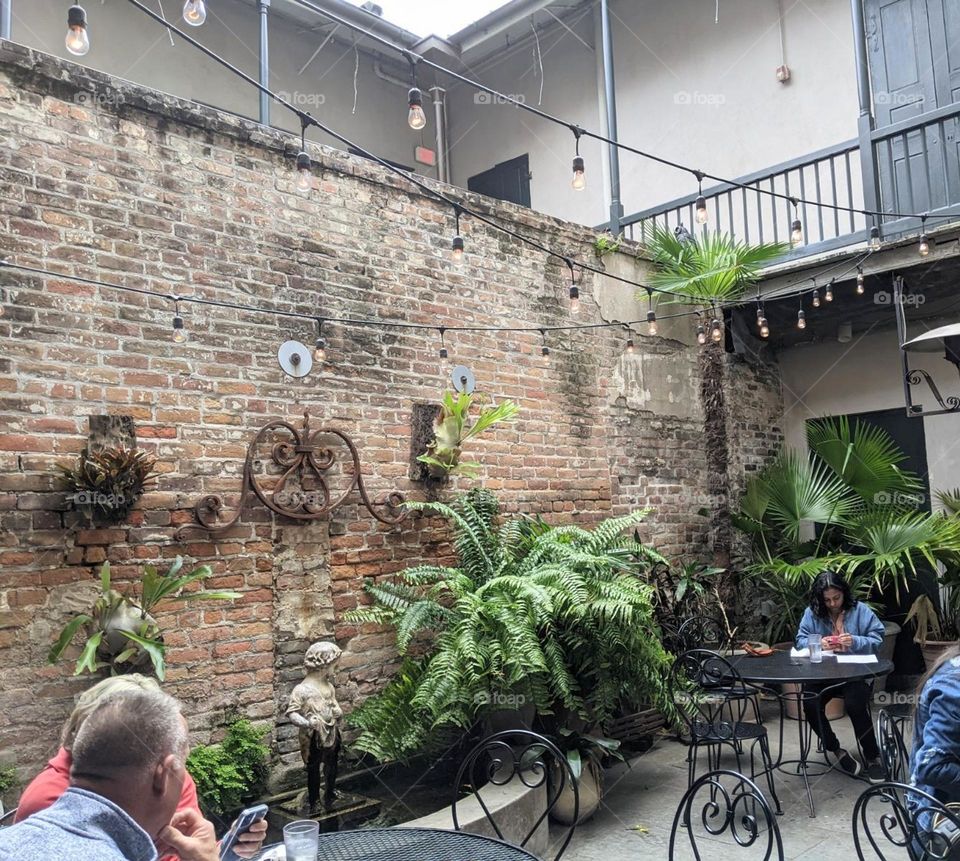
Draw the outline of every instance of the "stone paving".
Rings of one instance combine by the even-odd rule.
[[[619,861],[667,858],[670,832],[674,815],[687,783],[686,746],[670,738],[662,736],[651,750],[633,761],[631,769],[621,764],[606,773],[604,802],[591,820],[577,828],[563,861]],[[852,810],[857,797],[868,784],[833,771],[819,777],[810,777],[817,816],[811,819],[801,777],[776,771],[775,784],[784,812],[777,819],[783,841],[785,858],[800,861],[850,861],[856,859],[851,828]],[[702,840],[697,840],[703,861],[714,859],[734,861],[763,858],[762,851],[739,848],[727,840]],[[798,756],[797,723],[788,720],[785,730],[784,759]],[[852,751],[856,750],[849,718],[841,718],[833,724],[842,744]],[[777,753],[779,715],[775,710],[766,719],[775,758]],[[736,768],[736,761],[732,754],[725,754],[721,767]],[[687,845],[677,858],[694,858]],[[768,796],[764,777],[757,782]]]

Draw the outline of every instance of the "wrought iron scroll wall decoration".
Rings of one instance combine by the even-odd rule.
[[[252,494],[276,514],[300,521],[315,521],[325,517],[347,502],[348,497],[356,489],[363,505],[380,522],[391,525],[401,522],[409,513],[402,506],[404,495],[396,491],[385,493],[371,501],[363,481],[359,452],[351,438],[341,430],[326,426],[311,430],[309,413],[305,411],[302,429],[281,418],[271,419],[258,430],[248,447],[244,464],[240,496],[233,516],[221,522],[220,514],[224,507],[223,499],[217,494],[205,494],[196,503],[194,510],[197,523],[184,525],[180,531],[202,528],[214,534],[226,531],[239,521]],[[341,442],[350,455],[341,481],[347,485],[334,492],[328,479],[331,469],[342,464],[333,446],[337,441]],[[278,477],[264,484],[259,475],[264,466],[273,470]],[[269,458],[257,456],[260,446],[269,446]],[[289,438],[271,442],[271,435]]]

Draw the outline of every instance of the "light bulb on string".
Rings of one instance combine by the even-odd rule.
[[[720,343],[723,339],[723,327],[719,317],[714,317],[711,324],[711,340],[715,343]]]
[[[926,232],[925,225],[927,216],[925,215],[921,217],[921,234],[918,248],[918,252],[921,257],[925,257],[929,255],[931,248],[931,242]]]
[[[869,246],[871,250],[876,251],[880,250],[881,246],[880,232],[878,227],[875,223],[870,229],[870,233]]]
[[[455,207],[455,234],[452,240],[451,247],[451,258],[454,263],[460,263],[463,258],[465,244],[460,232],[460,215],[461,211],[459,207]]]
[[[625,327],[628,333],[627,338],[624,349],[625,354],[629,355],[633,355],[635,352],[635,343],[632,336],[632,332],[629,327]]]
[[[802,307],[798,312],[797,325],[798,330],[804,330],[806,327],[806,317],[805,312]]]
[[[86,11],[80,5],[72,5],[68,10],[68,28],[65,40],[65,47],[72,54],[76,56],[84,56],[89,52],[90,44],[87,29]]]
[[[539,329],[542,339],[541,354],[546,357],[550,355],[550,349],[546,341],[546,331],[543,329]]]
[[[863,295],[865,291],[865,278],[863,273],[862,266],[857,266],[856,289],[856,293],[859,295]]]
[[[423,109],[423,101],[422,92],[418,86],[416,72],[416,61],[412,54],[407,53],[407,58],[410,63],[411,71],[412,85],[408,92],[408,115],[407,119],[409,127],[414,130],[422,130],[426,125],[426,115]]]
[[[438,328],[440,338],[439,359],[448,359],[448,351],[445,345],[444,337],[446,328],[442,326]]]
[[[648,297],[648,309],[646,317],[648,326],[648,334],[655,337],[658,333],[658,325],[655,311],[653,307],[653,290],[649,288],[647,289]]]
[[[570,299],[569,309],[571,314],[577,314],[580,309],[580,297],[578,285],[576,283],[576,275],[572,260],[568,258],[565,261],[570,271],[571,284],[569,290],[569,301]]]
[[[172,323],[172,339],[175,344],[183,344],[187,342],[188,338],[188,334],[185,328],[184,321],[180,313],[179,300],[175,298],[175,314]]]
[[[698,171],[694,174],[698,181],[698,195],[695,202],[695,219],[697,224],[705,224],[708,220],[707,204],[702,192],[702,182],[704,175]]]
[[[582,132],[579,127],[573,126],[572,128],[575,138],[575,156],[572,163],[573,175],[571,182],[571,187],[578,192],[584,190],[586,185],[584,161],[579,152],[579,142]]]
[[[312,164],[311,158],[306,151],[305,138],[305,133],[306,125],[303,123],[302,130],[301,151],[297,154],[296,162],[297,178],[295,186],[298,192],[305,195],[309,194],[313,187]]]
[[[814,308],[819,308],[821,304],[819,290],[815,288],[812,294],[812,304]]]
[[[696,332],[697,342],[700,347],[704,346],[707,342],[707,336],[705,328],[703,324],[702,320],[700,320],[696,328]]]
[[[315,343],[315,348],[313,354],[314,360],[318,363],[322,363],[326,361],[325,340],[322,335],[323,319],[319,317],[317,321],[318,327],[318,334]]]
[[[802,223],[800,219],[798,209],[799,203],[796,198],[791,198],[794,208],[794,218],[791,225],[791,245],[795,248],[801,245],[804,240]]]
[[[183,9],[183,18],[186,23],[192,26],[198,27],[204,24],[207,14],[204,0],[186,0]]]
[[[833,285],[834,281],[832,279],[828,284],[825,290],[824,297],[825,302],[832,302],[834,297],[833,292]]]

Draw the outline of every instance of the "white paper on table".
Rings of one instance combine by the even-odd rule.
[[[840,663],[857,663],[861,664],[872,663],[877,663],[877,656],[873,654],[836,654],[836,660]]]
[[[791,648],[790,656],[796,658],[802,658],[809,657],[809,648],[804,648],[799,650],[795,648]]]

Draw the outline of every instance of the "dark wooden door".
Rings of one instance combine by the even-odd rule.
[[[870,67],[875,124],[878,131],[911,120],[960,100],[960,0],[864,0],[867,44]],[[913,212],[932,211],[960,200],[960,173],[957,169],[957,126],[954,119],[900,134],[879,143],[876,155],[880,177],[882,207],[888,211]]]
[[[501,200],[530,207],[530,176],[528,154],[520,156],[498,164],[492,168],[468,179],[468,190],[483,194]]]

